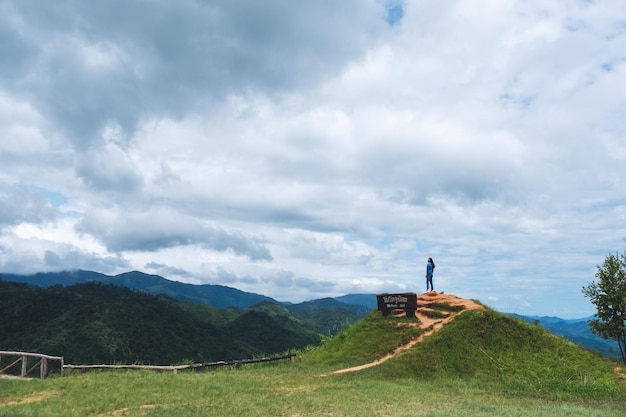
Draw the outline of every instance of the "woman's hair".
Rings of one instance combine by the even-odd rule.
[[[435,264],[432,258],[429,257],[428,260],[428,262],[432,264],[433,269],[435,268]]]

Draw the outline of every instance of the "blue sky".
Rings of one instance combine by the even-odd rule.
[[[435,289],[478,300],[502,312],[580,318],[595,312],[579,290],[590,282],[606,255],[626,250],[626,78],[626,3],[619,1],[454,1],[442,2],[362,0],[299,2],[285,1],[109,1],[105,2],[9,0],[0,3],[0,272],[27,273],[80,268],[110,274],[138,270],[185,282],[222,284],[292,302],[353,293],[424,291],[425,260],[435,258]]]

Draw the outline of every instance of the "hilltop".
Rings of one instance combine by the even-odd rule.
[[[394,357],[398,354],[409,349],[426,337],[441,329],[445,325],[449,323],[460,313],[464,311],[477,310],[485,310],[484,306],[472,300],[467,300],[454,295],[449,295],[442,292],[428,292],[418,295],[418,308],[415,314],[417,320],[414,322],[402,322],[402,325],[416,328],[420,330],[419,336],[413,338],[407,343],[399,346],[391,352],[380,358],[366,364],[334,371],[335,374],[358,371],[378,365]]]
[[[542,391],[544,396],[553,391],[566,392],[570,394],[589,390],[591,384],[594,390],[602,391],[614,385],[616,378],[624,378],[624,370],[614,362],[553,334],[541,327],[492,310],[475,301],[441,293],[419,294],[416,318],[410,318],[403,315],[383,317],[377,310],[303,359],[324,366],[324,376],[340,374],[358,374],[362,377],[438,379],[444,378],[479,378],[487,385],[505,384],[509,389]]]

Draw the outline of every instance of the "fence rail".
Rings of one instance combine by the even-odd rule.
[[[39,372],[40,378],[46,378],[48,375],[48,361],[52,360],[55,361],[60,361],[61,376],[63,376],[64,362],[63,357],[52,356],[43,354],[12,351],[0,351],[0,359],[5,356],[10,357],[15,356],[19,357],[8,365],[0,370],[0,374],[2,374],[21,362],[21,367],[20,376],[25,377],[39,367]],[[28,368],[28,358],[35,358],[39,360],[30,368]]]
[[[244,364],[248,364],[266,362],[289,359],[293,362],[296,355],[294,354],[289,354],[280,356],[251,359],[197,363],[186,365],[167,366],[149,365],[74,365],[68,364],[63,367],[67,369],[79,370],[83,372],[93,369],[116,369],[139,370],[170,371],[176,374],[179,370],[208,368],[222,366],[233,366],[237,369]]]
[[[0,374],[2,374],[21,362],[21,368],[20,377],[26,377],[39,366],[40,379],[48,377],[48,361],[53,360],[60,361],[60,368],[61,376],[64,376],[64,370],[77,370],[84,372],[93,369],[119,369],[142,370],[167,371],[176,373],[180,370],[209,368],[221,366],[232,366],[238,369],[241,365],[266,362],[289,359],[293,362],[296,355],[292,354],[270,357],[225,361],[196,363],[185,365],[166,366],[148,365],[80,365],[64,364],[64,357],[59,357],[42,354],[10,351],[0,351],[0,361],[4,355],[8,357],[15,356],[19,357],[5,367],[0,370]],[[35,358],[40,359],[29,369],[27,364],[28,358]]]

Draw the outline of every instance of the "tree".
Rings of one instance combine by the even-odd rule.
[[[597,267],[596,277],[599,282],[592,282],[582,289],[583,294],[590,299],[592,303],[596,305],[597,311],[596,318],[589,321],[592,332],[605,339],[611,339],[617,341],[622,359],[626,364],[626,251],[621,256],[617,254],[607,256],[602,266]]]

